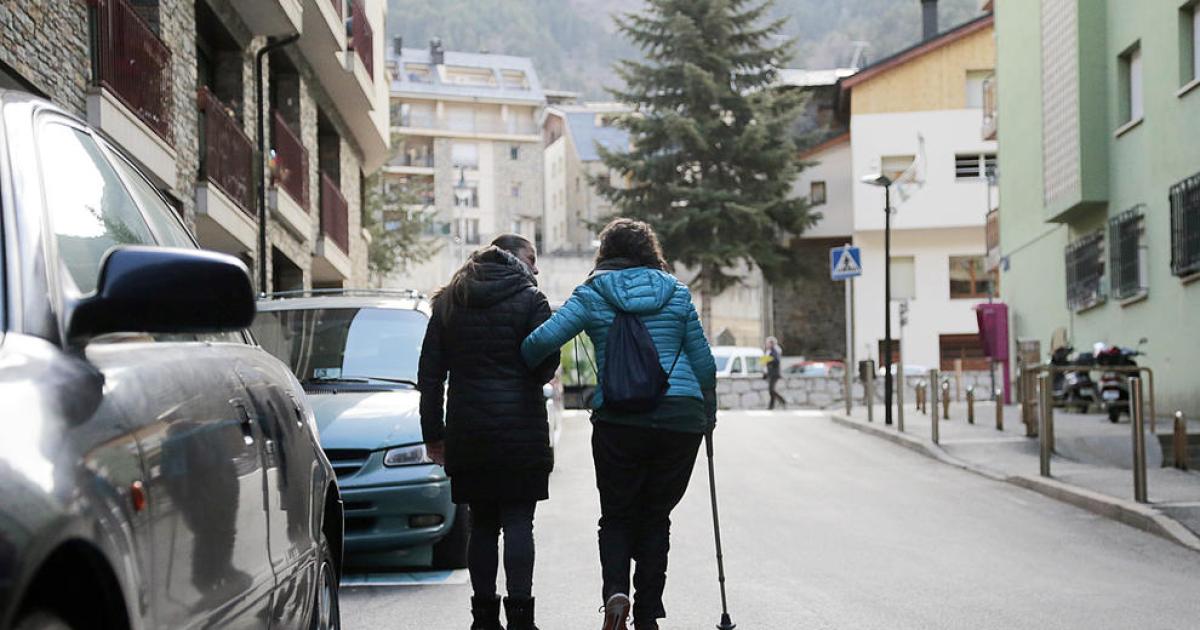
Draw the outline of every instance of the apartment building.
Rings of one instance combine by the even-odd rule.
[[[448,51],[435,39],[427,49],[401,48],[388,62],[396,71],[390,88],[392,129],[398,138],[394,152],[385,167],[388,183],[408,191],[416,207],[391,211],[422,212],[428,218],[427,235],[441,242],[442,248],[428,260],[403,269],[384,281],[388,285],[430,292],[443,284],[469,253],[504,232],[518,233],[538,242],[542,241],[543,162],[541,120],[546,100],[531,59],[504,55]]]
[[[998,55],[998,109],[992,113],[1001,146],[1001,200],[994,247],[1001,271],[1001,295],[1011,310],[1012,340],[1039,344],[1041,359],[1046,361],[1055,332],[1083,351],[1096,342],[1133,347],[1146,338],[1140,363],[1153,368],[1158,410],[1200,413],[1200,393],[1194,384],[1200,366],[1200,337],[1191,328],[1200,305],[1200,163],[1200,6],[1195,0],[1132,3],[1119,0],[1040,0],[1033,3],[997,0],[995,6]]]
[[[589,252],[595,249],[596,232],[593,225],[613,213],[612,204],[599,194],[591,178],[612,181],[620,178],[601,161],[599,147],[620,152],[629,148],[629,133],[615,125],[617,118],[630,111],[628,106],[618,103],[585,103],[573,102],[548,107],[542,127],[545,156],[545,230],[543,241],[545,253],[572,252]]]
[[[17,0],[5,3],[0,19],[0,84],[37,93],[86,118],[134,159],[175,206],[202,246],[239,256],[255,269],[261,259],[266,263],[266,285],[255,285],[269,291],[365,285],[367,241],[361,228],[360,181],[388,157],[387,86],[382,37],[386,0],[92,0],[68,2]],[[263,63],[263,101],[256,100],[255,57],[266,43],[298,34],[300,40],[269,53]],[[266,251],[259,255],[258,185],[267,190]],[[259,154],[258,112],[264,119],[263,154]]]
[[[857,355],[879,359],[883,349],[885,316],[891,318],[892,335],[905,364],[954,369],[960,359],[966,369],[989,369],[979,338],[974,307],[994,294],[993,276],[986,271],[986,217],[993,204],[997,143],[982,137],[984,84],[996,64],[991,13],[942,32],[936,29],[936,3],[926,1],[926,34],[922,42],[862,69],[840,82],[850,97],[850,167],[853,201],[853,242],[862,248],[864,274],[854,285]],[[885,304],[885,190],[861,181],[864,176],[880,173],[899,182],[891,187],[891,304]],[[906,327],[899,311],[907,308]]]

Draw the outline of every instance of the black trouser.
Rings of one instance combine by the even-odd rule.
[[[603,597],[605,601],[615,593],[629,593],[631,561],[636,560],[633,583],[635,590],[634,621],[652,621],[666,616],[662,600],[665,584],[669,547],[670,513],[685,494],[703,435],[621,425],[601,421],[594,423],[592,442],[602,515],[599,524],[599,546],[603,580]]]
[[[779,376],[768,377],[769,391],[770,396],[769,409],[773,409],[777,400],[786,408],[787,402],[776,390],[777,384],[781,377]]]
[[[496,596],[496,585],[499,563],[498,541],[500,530],[504,531],[504,563],[508,596],[515,599],[526,599],[531,597],[535,554],[533,531],[533,524],[536,502],[506,504],[478,502],[471,503],[471,534],[468,551],[468,562],[471,581],[475,597],[490,598]]]

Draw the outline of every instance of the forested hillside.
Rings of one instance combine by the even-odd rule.
[[[611,13],[638,10],[642,0],[398,0],[389,0],[389,36],[402,35],[406,46],[425,47],[432,36],[440,36],[449,50],[486,51],[534,57],[545,87],[581,91],[591,98],[605,98],[604,86],[613,84],[612,62],[637,53],[615,33]],[[798,39],[793,67],[828,67],[848,63],[855,41],[869,42],[868,60],[879,59],[917,41],[920,33],[920,0],[777,0],[773,13],[790,18],[784,31]],[[943,29],[977,16],[980,0],[940,0],[940,24]]]

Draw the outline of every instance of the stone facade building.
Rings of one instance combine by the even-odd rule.
[[[176,208],[202,247],[236,255],[258,269],[258,193],[260,181],[267,192],[267,284],[259,289],[270,291],[365,285],[368,238],[361,228],[360,178],[379,167],[387,157],[387,70],[383,62],[385,0],[78,0],[57,2],[14,0],[0,5],[0,86],[36,92],[89,121],[135,161]],[[254,65],[257,52],[267,44],[300,33],[300,40],[270,52],[263,61],[263,101],[257,103]],[[258,154],[258,111],[264,111],[264,155]]]

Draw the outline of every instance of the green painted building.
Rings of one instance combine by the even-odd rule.
[[[999,144],[999,250],[991,258],[999,261],[1001,297],[1010,307],[1013,340],[1039,340],[1044,362],[1055,331],[1062,328],[1076,349],[1090,349],[1095,341],[1134,347],[1142,337],[1148,339],[1140,364],[1154,368],[1159,414],[1179,409],[1200,416],[1200,213],[1200,2],[1196,0],[994,0],[997,47],[997,123]]]

